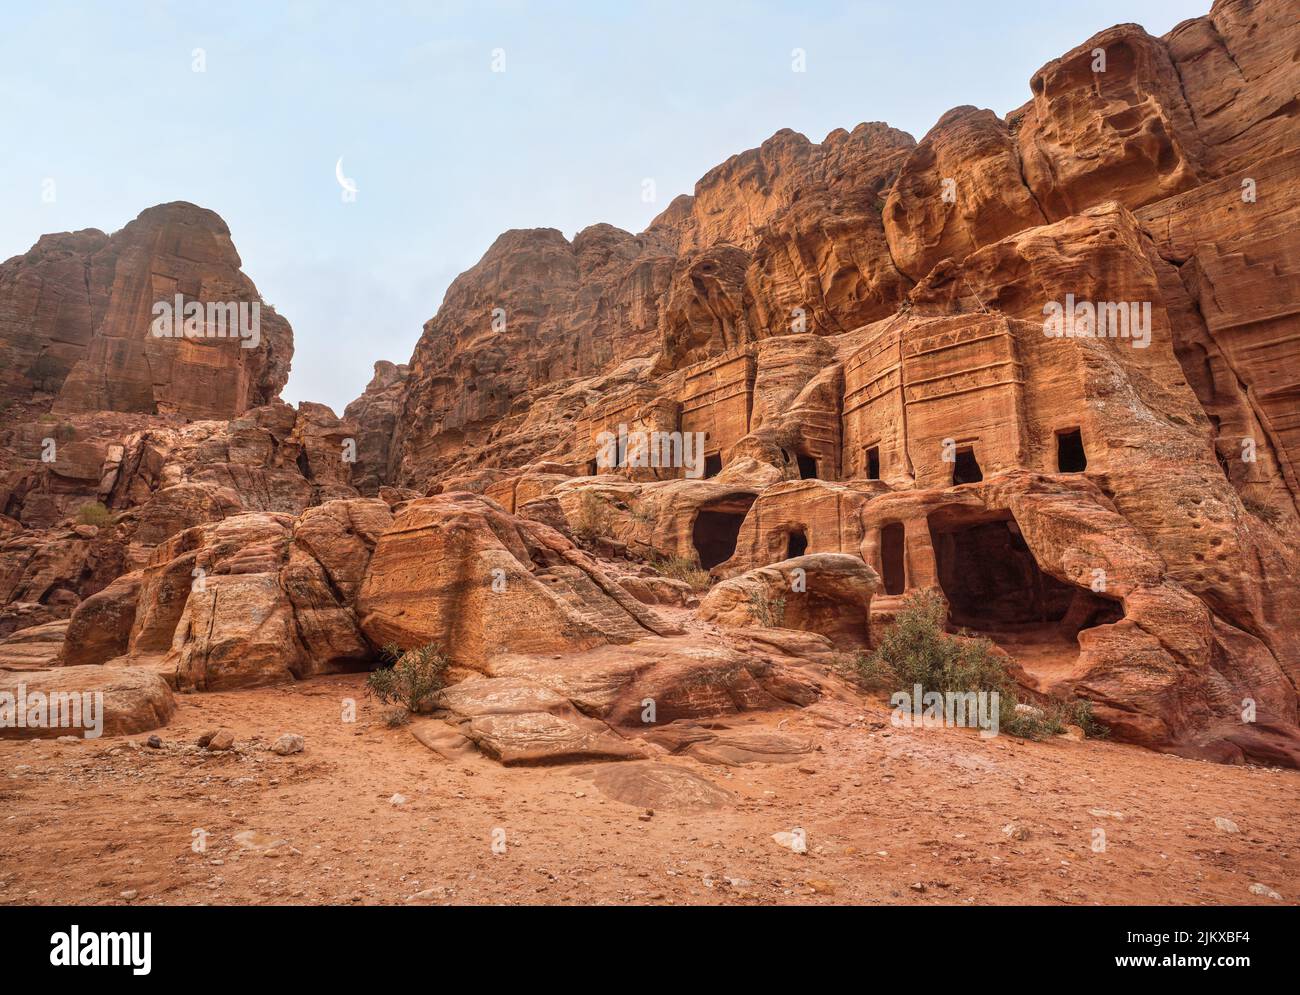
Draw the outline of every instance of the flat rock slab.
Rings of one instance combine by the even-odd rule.
[[[57,667],[69,623],[68,619],[60,619],[19,630],[0,643],[0,669],[11,670],[42,670]]]
[[[477,751],[472,741],[466,737],[454,726],[444,721],[433,719],[425,719],[412,723],[410,730],[415,739],[436,754],[448,761],[476,755]]]
[[[799,761],[814,749],[814,744],[808,739],[765,728],[729,729],[724,726],[683,721],[673,723],[646,734],[645,738],[673,754],[691,757],[703,763],[730,766],[737,766],[752,763],[786,763]]]
[[[786,763],[797,762],[813,751],[814,746],[811,740],[779,732],[764,730],[736,730],[723,733],[711,740],[694,743],[686,749],[686,754],[704,763],[728,766],[737,766],[752,763]]]
[[[613,732],[604,722],[584,716],[568,699],[541,685],[517,676],[467,680],[444,690],[437,700],[441,715],[452,727],[489,757],[507,766],[552,764],[645,758],[644,750]],[[437,744],[425,743],[443,756]]]
[[[599,767],[591,776],[594,786],[604,795],[612,800],[640,808],[659,810],[684,811],[716,810],[734,805],[735,796],[702,776],[685,768],[661,763],[645,762],[617,764]]]
[[[102,736],[130,735],[162,727],[169,721],[175,710],[175,702],[171,689],[161,677],[152,672],[131,668],[109,668],[91,665],[22,672],[0,672],[0,738],[53,738],[65,735],[83,736],[94,731],[89,728],[91,713],[85,709],[86,695],[102,696],[102,713],[95,707],[94,715],[102,716]],[[65,725],[17,727],[12,712],[23,702],[17,701],[21,693],[30,711],[35,703],[61,697],[66,707],[75,695],[81,708],[81,728]]]

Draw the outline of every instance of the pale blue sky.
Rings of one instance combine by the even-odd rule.
[[[1004,113],[1028,100],[1028,78],[1038,67],[1111,24],[1134,20],[1155,35],[1208,10],[1210,0],[1103,0],[981,3],[964,0],[703,0],[648,2],[364,2],[62,2],[55,0],[0,0],[0,190],[0,260],[24,252],[43,233],[93,227],[114,232],[150,205],[184,199],[217,211],[228,222],[248,275],[294,327],[296,348],[286,400],[318,400],[340,411],[365,386],[376,358],[404,362],[453,277],[475,263],[502,230],[553,226],[568,235],[601,220],[635,232],[711,167],[788,126],[818,142],[834,128],[880,119],[920,137],[950,107],[971,103]],[[343,204],[334,166],[339,158],[359,189],[356,203]],[[642,179],[656,180],[658,203],[642,202]],[[791,50],[805,49],[807,72],[791,72]],[[206,73],[191,71],[195,48],[206,50]],[[492,51],[505,50],[505,73],[491,72]],[[44,179],[55,179],[56,201],[41,200]]]

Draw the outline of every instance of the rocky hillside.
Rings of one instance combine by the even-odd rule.
[[[468,743],[507,764],[642,756],[645,699],[663,724],[856,693],[838,677],[845,655],[875,646],[906,599],[929,589],[943,594],[950,626],[990,638],[1030,701],[1087,699],[1116,738],[1194,757],[1298,765],[1297,684],[1300,680],[1300,467],[1300,127],[1300,23],[1291,0],[1225,0],[1158,39],[1132,23],[1106,29],[1032,75],[1027,103],[1004,117],[969,106],[948,111],[921,140],[876,122],[813,141],[787,130],[713,169],[639,235],[596,224],[569,241],[552,229],[507,232],[450,289],[405,366],[384,362],[342,420],[321,406],[279,403],[291,348],[288,324],[264,307],[259,348],[216,337],[157,338],[149,323],[157,300],[256,301],[222,222],[190,204],[152,208],[121,232],[50,236],[0,269],[0,346],[5,353],[0,611],[15,634],[0,646],[0,666],[114,665],[162,674],[171,688],[215,691],[370,665],[380,645],[439,646],[461,681],[439,699],[440,742]]]

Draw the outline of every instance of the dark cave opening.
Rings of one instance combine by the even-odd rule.
[[[814,479],[818,477],[818,471],[817,460],[813,457],[809,455],[797,452],[796,456],[800,478],[803,479]]]
[[[973,447],[967,446],[957,450],[953,471],[952,483],[956,485],[983,481],[983,474],[975,455]]]
[[[1056,433],[1057,449],[1057,461],[1058,471],[1064,473],[1077,473],[1085,471],[1087,467],[1087,459],[1080,428],[1060,431]]]
[[[881,554],[885,592],[889,595],[899,595],[904,593],[906,585],[905,562],[905,529],[902,524],[895,522],[884,526],[881,531]]]
[[[808,545],[808,541],[805,529],[801,526],[791,530],[788,536],[786,558],[790,559],[805,555]]]
[[[867,449],[866,454],[866,475],[867,479],[876,480],[880,479],[880,452],[878,446],[874,446]]]
[[[733,494],[710,502],[698,511],[692,530],[692,539],[699,558],[700,565],[706,570],[726,561],[734,554],[739,530],[750,507],[754,502],[755,496],[751,494]]]
[[[1040,568],[1009,512],[990,518],[948,517],[938,513],[931,516],[930,525],[940,585],[950,604],[950,620],[953,625],[988,632],[1048,627],[1071,640],[1081,629],[1116,621],[1123,616],[1120,603],[1053,577]]]

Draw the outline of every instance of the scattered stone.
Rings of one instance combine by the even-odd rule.
[[[404,904],[409,905],[428,905],[433,904],[444,897],[445,893],[444,889],[440,888],[431,888],[419,892],[409,896],[405,899]]]
[[[146,746],[152,749],[161,749],[163,744],[161,738],[155,734],[150,736],[146,741]]]
[[[121,898],[127,901],[132,901],[137,897],[138,893],[136,889],[129,889],[121,891],[120,895]]]
[[[272,751],[278,755],[285,756],[302,752],[305,746],[305,738],[299,734],[286,733],[280,736],[271,747]]]
[[[1251,894],[1267,898],[1278,901],[1282,901],[1282,896],[1275,890],[1259,882],[1250,884],[1249,891]]]
[[[801,832],[792,832],[782,831],[773,834],[772,839],[780,845],[800,854],[806,853],[807,845],[806,835]]]
[[[234,746],[235,742],[235,737],[233,732],[227,728],[222,728],[210,736],[206,744],[207,749],[214,752],[222,752],[231,750]]]
[[[1022,825],[1012,823],[1006,825],[1002,828],[1002,832],[1010,839],[1020,841],[1028,840],[1030,837],[1030,833],[1028,829]]]
[[[258,852],[270,853],[288,846],[287,841],[255,830],[249,829],[238,833],[232,838],[243,849]]]
[[[1213,820],[1214,824],[1220,831],[1231,834],[1236,834],[1240,832],[1239,828],[1236,823],[1229,819],[1224,817],[1215,817]]]
[[[407,803],[407,798],[403,795],[399,793],[395,793],[390,797],[389,802],[392,806],[401,806]]]

